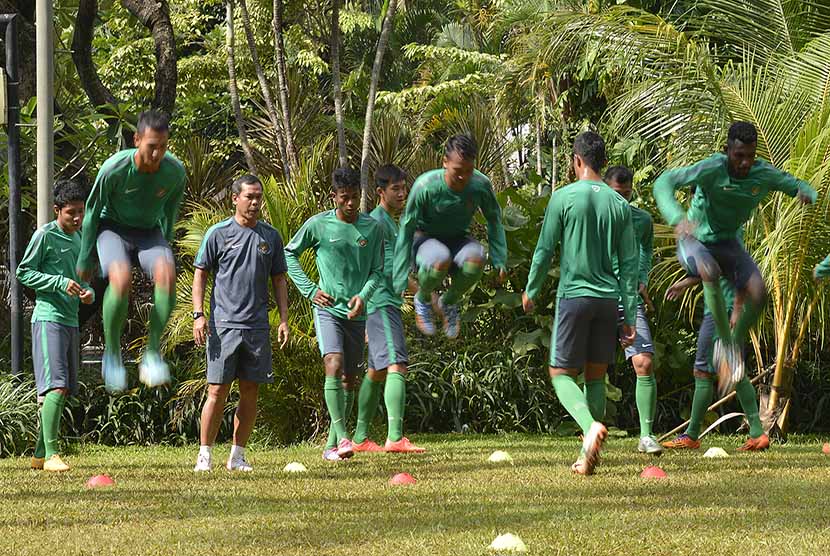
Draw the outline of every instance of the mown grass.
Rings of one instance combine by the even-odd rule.
[[[496,535],[510,531],[525,540],[530,554],[608,555],[746,555],[827,554],[830,548],[830,456],[823,455],[817,439],[795,439],[764,454],[735,454],[739,437],[707,438],[706,446],[721,446],[733,455],[727,459],[705,459],[700,452],[670,453],[656,461],[635,453],[636,441],[612,439],[596,477],[573,477],[568,469],[577,452],[576,440],[538,436],[418,436],[430,452],[422,456],[360,455],[348,463],[328,464],[321,460],[318,447],[305,446],[276,450],[252,450],[253,474],[231,474],[221,468],[197,477],[192,471],[196,448],[110,448],[84,445],[68,458],[74,469],[57,476],[29,470],[27,458],[0,459],[1,553],[33,555],[81,554],[294,555],[483,555]],[[87,490],[84,481],[98,472],[111,475],[117,484],[109,489]],[[667,480],[640,480],[640,470],[655,462],[669,474]],[[418,478],[417,486],[389,487],[388,478],[403,470]],[[485,459],[495,449],[508,450],[515,465],[489,465]],[[300,461],[310,469],[306,474],[286,474],[280,470],[289,461]],[[215,449],[219,460],[227,456],[227,445]]]

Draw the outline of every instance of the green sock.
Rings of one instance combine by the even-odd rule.
[[[42,407],[38,409],[38,430],[36,444],[34,452],[34,458],[45,458],[45,447],[43,431]]]
[[[606,391],[606,383],[604,377],[602,379],[588,380],[585,381],[584,390],[585,397],[592,416],[595,421],[603,421],[605,417],[607,400]]]
[[[128,312],[128,296],[119,296],[115,291],[114,287],[111,284],[106,290],[104,295],[102,309],[102,316],[105,340],[105,350],[120,354],[120,344],[121,336]]]
[[[375,416],[381,392],[383,386],[383,382],[377,382],[370,380],[366,375],[362,382],[358,397],[358,414],[353,442],[360,443],[367,439],[370,425]]]
[[[49,458],[53,455],[58,453],[59,449],[59,440],[61,417],[66,397],[59,392],[53,390],[47,393],[44,400],[42,412],[42,427],[45,450],[45,458]]]
[[[712,379],[707,379],[695,377],[695,387],[689,421],[685,434],[695,440],[699,439],[702,421],[712,401],[714,388]]]
[[[449,270],[438,270],[431,267],[427,266],[419,268],[418,275],[419,289],[416,295],[421,302],[426,303],[431,303],[431,295],[433,291],[441,285]]]
[[[329,449],[336,448],[338,441],[336,433],[334,427],[330,425],[326,444],[325,449]]]
[[[763,434],[763,429],[759,413],[756,390],[747,377],[745,377],[735,385],[736,395],[748,421],[750,427],[749,434],[751,438],[757,438]]]
[[[637,376],[635,395],[640,424],[640,437],[651,436],[654,417],[656,412],[657,390],[655,377],[652,374],[647,376]]]
[[[331,427],[336,435],[338,441],[344,438],[348,438],[344,420],[345,401],[344,394],[340,378],[326,376],[324,386],[324,396],[331,420]]]
[[[722,291],[718,283],[703,282],[703,288],[704,300],[713,317],[715,324],[718,337],[728,342],[732,340],[732,332],[729,322],[729,318],[725,301]]]
[[[403,436],[403,420],[406,397],[406,379],[404,374],[388,372],[384,393],[384,399],[388,417],[388,429],[387,438],[393,442],[399,441]]]
[[[751,328],[757,321],[764,307],[754,302],[748,298],[744,304],[732,334],[735,342],[740,345],[744,344]]]
[[[157,285],[154,290],[154,303],[151,310],[147,350],[159,353],[160,342],[161,336],[168,321],[175,305],[176,293],[174,288],[171,292]]]
[[[348,430],[348,424],[351,418],[353,411],[354,404],[355,394],[354,390],[344,388],[343,393],[343,406],[344,424]]]
[[[482,278],[484,268],[482,264],[470,262],[465,262],[459,270],[453,275],[451,284],[442,297],[442,303],[449,305],[456,305],[463,296]]]
[[[561,404],[576,421],[582,430],[585,435],[594,421],[584,394],[578,387],[574,378],[565,374],[552,377],[552,383],[558,398]]]

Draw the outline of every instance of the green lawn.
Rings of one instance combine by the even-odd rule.
[[[358,455],[348,463],[324,463],[316,447],[252,451],[253,474],[231,474],[221,468],[197,477],[191,471],[197,448],[106,448],[88,445],[67,458],[74,468],[59,477],[29,470],[27,458],[0,460],[0,500],[4,501],[0,524],[0,554],[43,555],[73,554],[312,555],[483,555],[496,535],[510,531],[525,540],[530,554],[771,555],[830,553],[830,460],[816,440],[796,440],[763,454],[734,454],[741,439],[734,437],[707,438],[704,447],[721,446],[733,456],[724,460],[704,459],[702,452],[666,454],[656,462],[669,474],[666,480],[644,480],[637,476],[650,459],[635,453],[635,440],[612,439],[596,477],[573,477],[568,469],[578,450],[574,439],[513,435],[508,436],[421,436],[416,439],[430,451],[422,456]],[[86,490],[85,480],[98,472],[111,474],[117,485],[110,489]],[[420,482],[410,487],[388,487],[387,480],[398,471],[409,471]],[[516,464],[494,466],[485,460],[495,449],[509,450]],[[302,461],[310,470],[303,475],[282,473],[281,468],[290,461]],[[220,445],[215,456],[224,461],[229,447]]]

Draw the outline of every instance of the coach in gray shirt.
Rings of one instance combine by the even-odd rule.
[[[225,402],[233,380],[239,379],[240,398],[234,421],[233,445],[226,466],[229,470],[252,471],[245,457],[245,446],[255,424],[259,384],[273,382],[268,304],[268,280],[272,282],[280,315],[278,339],[283,348],[289,339],[286,269],[282,238],[274,228],[259,219],[263,193],[262,184],[256,176],[246,174],[232,184],[232,197],[236,215],[211,227],[205,235],[194,263],[195,271],[192,292],[195,342],[201,346],[207,341],[208,362],[207,367],[208,395],[201,414],[201,446],[194,471],[210,471],[212,447],[222,420]],[[203,312],[204,291],[210,272],[214,275],[209,323]]]

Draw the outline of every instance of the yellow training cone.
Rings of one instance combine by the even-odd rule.
[[[516,535],[515,535],[509,533],[500,535],[493,541],[489,547],[490,550],[498,552],[519,553],[523,553],[527,552],[527,548],[524,542]]]

